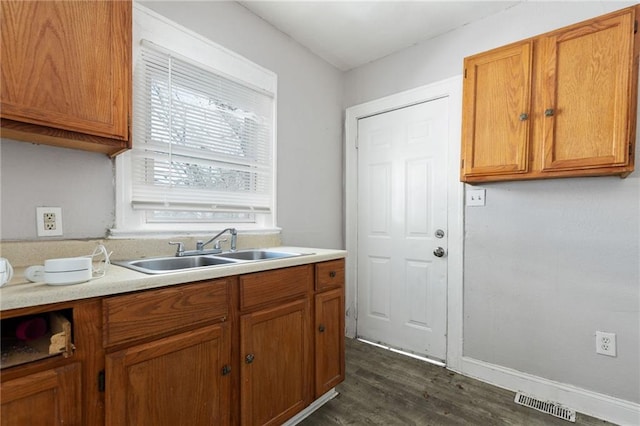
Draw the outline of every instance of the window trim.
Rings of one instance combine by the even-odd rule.
[[[277,128],[277,75],[272,72],[176,23],[134,2],[133,11],[133,67],[135,72],[140,48],[141,40],[147,40],[174,52],[186,59],[205,66],[224,76],[272,94],[274,104],[272,134],[272,177],[271,210],[270,214],[256,214],[256,223],[224,223],[220,222],[204,223],[148,223],[145,219],[145,210],[135,210],[131,204],[132,188],[132,174],[131,155],[128,151],[115,158],[115,227],[109,231],[112,236],[129,236],[153,233],[208,233],[212,230],[221,229],[230,225],[242,230],[273,232],[280,230],[276,227],[277,201]]]

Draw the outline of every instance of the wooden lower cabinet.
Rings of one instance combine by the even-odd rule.
[[[309,330],[310,312],[308,298],[242,315],[240,321],[241,386],[240,391],[241,398],[240,417],[242,425],[279,425],[306,407],[311,401],[312,369]]]
[[[345,304],[343,287],[315,295],[315,398],[319,397],[343,381],[345,377],[344,338],[344,308]]]
[[[0,417],[2,426],[25,425],[35,426],[46,425],[82,425],[81,387],[81,365],[78,361],[61,367],[35,373],[19,378],[0,383],[0,393],[2,400]]]
[[[228,425],[230,420],[230,384],[228,367],[230,363],[229,326],[225,323],[205,327],[138,345],[106,355],[106,424],[110,426],[123,425],[141,426],[176,425]]]
[[[55,311],[72,312],[73,342],[75,349],[68,359],[61,355],[2,369],[0,385],[1,426],[27,425],[156,426],[280,425],[297,414],[344,379],[344,259],[297,266],[91,299],[0,312],[1,320]]]

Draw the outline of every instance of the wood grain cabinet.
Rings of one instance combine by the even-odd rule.
[[[227,425],[230,421],[230,399],[231,385],[230,376],[231,346],[230,327],[227,321],[230,279],[216,280],[112,297],[103,300],[106,355],[105,366],[105,423],[111,426],[132,425]]]
[[[279,425],[304,409],[311,402],[313,378],[312,364],[311,321],[310,297],[313,289],[313,265],[300,266],[240,276],[240,355],[241,359],[240,410],[240,424],[245,425]]]
[[[345,376],[344,340],[345,330],[345,264],[343,259],[316,264],[315,323],[315,398],[318,398],[342,382]]]
[[[464,64],[461,180],[470,183],[506,180],[608,175],[626,176],[633,171],[637,101],[638,55],[639,46],[636,20],[640,7],[635,6],[500,48],[465,58]]]
[[[0,392],[2,399],[0,418],[2,426],[17,425],[82,425],[82,416],[81,391],[81,370],[80,363],[76,362],[64,366],[34,373],[26,376],[2,382],[0,386]]]
[[[0,372],[0,425],[73,425],[104,424],[102,398],[96,383],[99,373],[104,367],[104,355],[101,348],[100,305],[97,300],[85,300],[1,311],[3,363]],[[16,325],[33,318],[49,318],[42,338],[25,342],[15,338],[17,331]],[[62,342],[52,319],[65,317],[70,327],[63,332],[70,332],[72,339],[70,349],[64,352],[57,352],[61,344],[65,346],[70,342]]]
[[[229,329],[226,323],[199,328],[195,330],[165,337],[106,355],[106,425],[152,426],[161,425],[228,425],[230,417],[229,394],[230,390],[229,371]]]
[[[129,148],[129,124],[131,97],[131,48],[132,12],[130,0],[112,1],[2,1],[0,6],[1,36],[1,99],[2,137],[99,152],[114,155]]]
[[[54,311],[62,312],[72,319],[74,351],[67,359],[61,354],[0,370],[1,424],[142,426],[147,425],[281,425],[344,380],[344,304],[345,266],[344,259],[316,263],[77,301],[0,312],[3,321]]]

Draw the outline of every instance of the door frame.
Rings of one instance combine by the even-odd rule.
[[[447,150],[447,219],[448,223],[447,306],[447,340],[446,363],[449,369],[460,371],[462,358],[463,306],[463,266],[464,184],[459,181],[461,142],[462,91],[462,75],[427,85],[347,108],[345,118],[345,243],[348,254],[346,260],[346,336],[352,338],[356,336],[357,292],[357,218],[358,214],[357,201],[358,196],[357,185],[358,174],[357,163],[358,120],[367,117],[443,97],[448,97],[449,136]]]

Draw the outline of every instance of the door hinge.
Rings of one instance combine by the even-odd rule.
[[[634,34],[636,34],[638,30],[638,22],[636,19],[634,22]]]
[[[104,392],[105,390],[105,372],[106,371],[102,370],[98,373],[97,382],[99,392]]]

